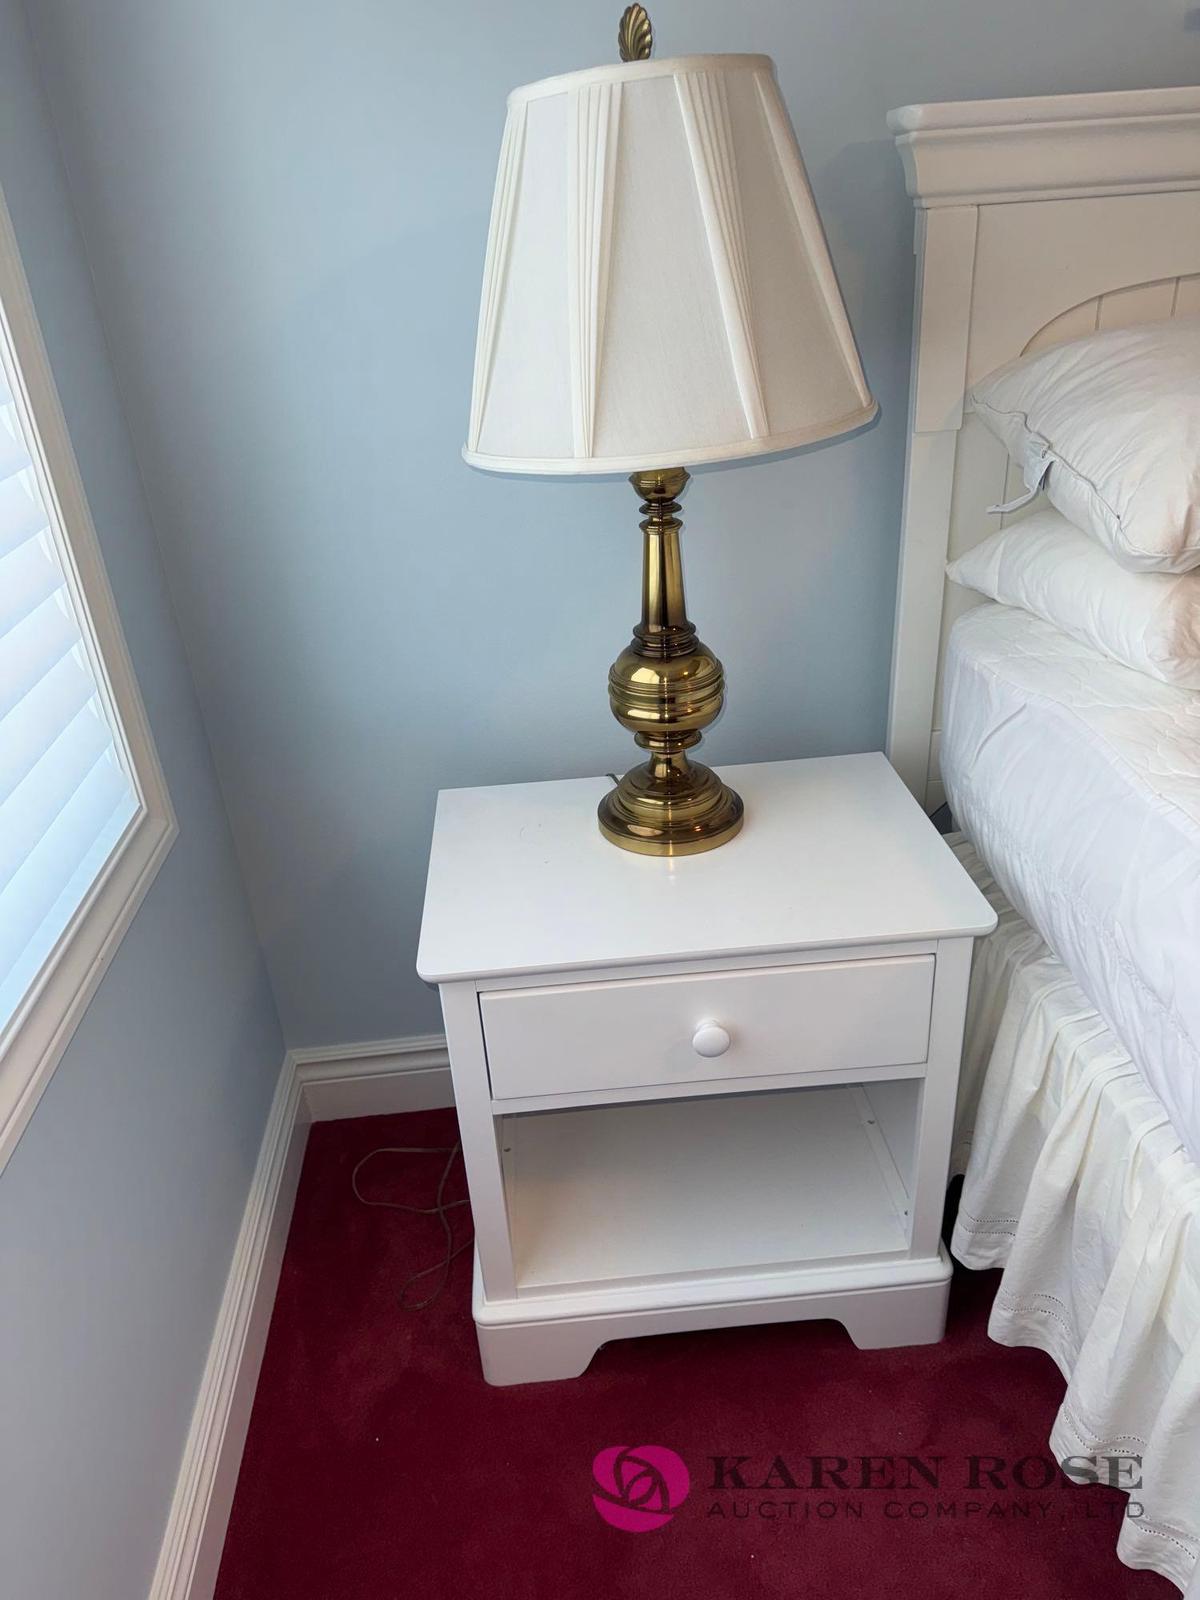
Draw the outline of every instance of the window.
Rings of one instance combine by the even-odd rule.
[[[176,824],[155,755],[7,213],[0,197],[0,1166],[11,1151],[122,935],[175,836]]]

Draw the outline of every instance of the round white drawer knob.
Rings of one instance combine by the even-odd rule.
[[[697,1027],[692,1039],[693,1048],[700,1056],[708,1058],[718,1057],[726,1052],[730,1047],[731,1039],[729,1032],[714,1021],[706,1020]]]

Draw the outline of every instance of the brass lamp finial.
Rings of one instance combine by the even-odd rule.
[[[636,3],[628,6],[622,15],[618,31],[618,42],[621,62],[626,62],[649,59],[653,49],[653,33],[650,19],[645,7]]]

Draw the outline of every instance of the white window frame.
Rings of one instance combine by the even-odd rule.
[[[16,405],[30,445],[40,489],[101,696],[116,730],[115,745],[134,787],[139,806],[104,867],[41,968],[18,1010],[0,1033],[0,1171],[14,1149],[139,906],[177,836],[178,827],[136,681],[6,205],[0,191],[0,337],[6,338],[17,365]]]

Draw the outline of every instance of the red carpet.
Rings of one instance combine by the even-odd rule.
[[[1048,1356],[989,1343],[985,1323],[998,1275],[958,1274],[946,1341],[918,1349],[859,1353],[839,1326],[817,1323],[652,1338],[605,1347],[582,1380],[502,1390],[487,1388],[479,1372],[470,1313],[470,1252],[456,1260],[442,1298],[422,1313],[396,1310],[395,1291],[405,1275],[437,1258],[443,1239],[436,1220],[362,1207],[349,1192],[353,1164],[376,1144],[446,1144],[454,1138],[452,1112],[316,1125],[312,1132],[222,1565],[216,1600],[566,1600],[636,1596],[659,1600],[728,1600],[731,1596],[957,1598],[996,1589],[1024,1600],[1170,1600],[1177,1592],[1163,1578],[1122,1568],[1113,1551],[1125,1496],[1105,1488],[1049,1483],[1046,1440],[1063,1384]],[[661,1511],[655,1485],[679,1483],[674,1451],[690,1475],[690,1494],[653,1531],[627,1532],[593,1506],[593,1458],[606,1449],[601,1477],[639,1477],[648,1512]],[[428,1205],[441,1158],[382,1158],[363,1174],[364,1193]],[[612,1446],[665,1446],[644,1468],[614,1461]]]

